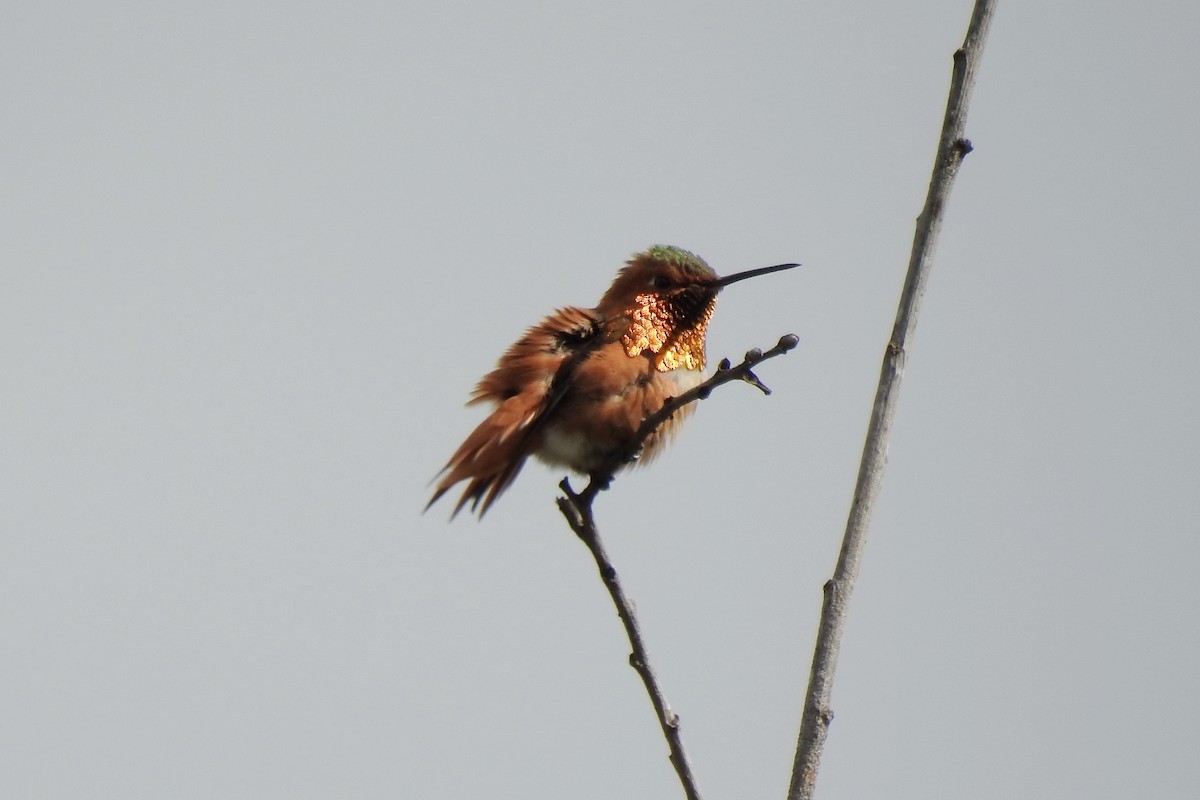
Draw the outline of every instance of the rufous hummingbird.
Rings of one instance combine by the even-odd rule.
[[[459,481],[469,481],[451,516],[455,515],[468,503],[481,517],[514,480],[529,456],[587,475],[595,471],[630,444],[643,419],[704,379],[707,329],[720,289],[736,281],[798,266],[790,263],[746,271],[720,278],[701,257],[677,247],[658,245],[634,256],[618,274],[595,308],[564,307],[529,330],[499,358],[497,366],[480,381],[467,405],[490,402],[496,409],[474,429],[444,467],[427,509]],[[694,407],[688,404],[644,440],[639,459],[643,463],[657,454]]]

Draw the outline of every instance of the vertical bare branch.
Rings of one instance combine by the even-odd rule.
[[[943,127],[925,205],[917,221],[910,261],[891,338],[887,345],[843,543],[833,577],[825,584],[823,606],[802,718],[788,799],[811,800],[818,768],[832,716],[830,696],[850,598],[857,577],[874,504],[884,472],[891,426],[907,354],[906,344],[915,327],[917,314],[932,262],[950,190],[964,157],[973,149],[964,134],[968,104],[996,0],[976,0],[963,46],[954,53],[952,79]]]

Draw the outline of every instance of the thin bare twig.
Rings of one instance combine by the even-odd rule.
[[[733,367],[726,358],[711,377],[689,391],[667,401],[659,411],[645,419],[625,451],[615,455],[609,463],[592,475],[586,487],[577,494],[566,478],[559,485],[565,495],[557,499],[558,506],[571,528],[589,549],[624,627],[631,646],[630,664],[642,679],[669,747],[669,758],[676,771],[688,800],[700,800],[700,795],[682,741],[678,716],[670,709],[649,661],[633,605],[621,586],[617,572],[608,557],[595,523],[592,506],[596,495],[609,487],[616,471],[636,457],[647,437],[681,408],[697,400],[707,398],[715,387],[737,380],[747,381],[769,395],[769,390],[751,369],[761,361],[786,353],[797,345],[798,339],[793,335],[784,335],[775,347],[765,352],[756,348],[746,353],[743,362]]]
[[[571,489],[568,479],[564,478],[560,486],[566,496],[556,499],[559,507],[571,527],[588,548],[596,562],[601,578],[608,591],[627,634],[632,650],[629,657],[629,663],[642,679],[669,747],[669,758],[680,780],[687,800],[700,800],[700,794],[682,742],[678,716],[671,710],[649,661],[633,605],[621,586],[617,572],[609,560],[594,521],[591,502]]]
[[[964,137],[967,108],[996,0],[976,0],[964,43],[953,55],[952,81],[940,140],[925,205],[917,220],[913,246],[892,335],[887,345],[843,543],[833,577],[825,584],[823,605],[788,796],[789,800],[811,800],[823,747],[833,715],[829,703],[848,607],[866,540],[872,511],[885,467],[889,437],[906,358],[906,342],[915,329],[917,313],[931,267],[945,208],[957,171],[972,146]]]

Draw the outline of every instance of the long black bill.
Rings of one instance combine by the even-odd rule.
[[[766,274],[798,267],[802,265],[795,263],[787,263],[767,267],[749,270],[716,279],[711,285],[718,287],[723,287],[736,282]]]

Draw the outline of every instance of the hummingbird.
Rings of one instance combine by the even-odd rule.
[[[482,517],[496,499],[512,484],[529,456],[586,475],[596,472],[629,446],[643,419],[659,410],[665,402],[699,384],[705,378],[707,329],[721,288],[743,279],[800,266],[794,262],[745,271],[721,278],[700,256],[676,246],[656,245],[630,259],[594,308],[563,307],[532,327],[501,356],[496,367],[479,382],[467,404],[491,403],[495,410],[474,429],[442,469],[428,508],[459,482],[468,481],[451,517],[468,505]],[[688,404],[645,439],[637,460],[644,464],[659,453],[694,408]]]

